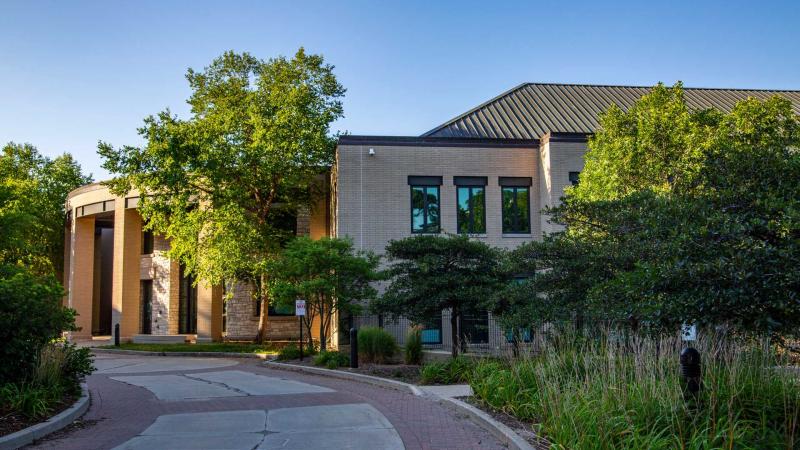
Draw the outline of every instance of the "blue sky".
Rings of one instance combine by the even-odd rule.
[[[800,89],[800,2],[695,2],[579,2],[421,1],[389,2],[152,1],[52,2],[1,0],[0,5],[0,141],[31,142],[48,156],[70,151],[95,178],[108,178],[95,152],[98,139],[118,145],[143,143],[135,132],[144,117],[168,107],[185,118],[189,92],[183,75],[188,67],[200,69],[225,50],[247,51],[261,58],[291,54],[300,46],[325,56],[348,91],[344,102],[346,115],[333,128],[355,134],[417,135],[520,83],[528,81],[646,85],[681,80],[688,86]]]

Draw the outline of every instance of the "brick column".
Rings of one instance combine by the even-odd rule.
[[[140,330],[140,273],[142,221],[138,211],[132,208],[125,209],[125,198],[117,198],[114,213],[114,246],[112,304],[112,334],[116,323],[120,323],[120,336],[123,341],[130,341],[134,334],[138,334]]]
[[[222,286],[211,286],[202,281],[197,284],[197,342],[216,342],[221,341],[222,335]]]
[[[95,230],[95,220],[94,216],[73,219],[71,234],[69,266],[66,268],[69,272],[69,279],[68,306],[77,311],[76,324],[80,329],[70,334],[72,338],[91,338],[92,324],[93,289]]]

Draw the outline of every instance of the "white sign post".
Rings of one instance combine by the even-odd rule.
[[[682,327],[682,341],[697,341],[697,332],[695,324],[684,324]]]
[[[300,360],[303,361],[303,320],[302,316],[306,316],[306,301],[303,299],[297,299],[295,303],[295,315],[300,317],[299,322],[300,329],[299,340]]]

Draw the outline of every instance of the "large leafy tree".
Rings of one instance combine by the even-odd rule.
[[[377,292],[371,283],[380,279],[381,274],[378,270],[379,258],[371,253],[355,252],[351,241],[337,238],[323,238],[317,241],[306,237],[300,237],[289,242],[281,254],[267,263],[267,270],[270,274],[269,289],[274,303],[293,306],[296,299],[306,299],[306,315],[303,319],[309,331],[316,318],[318,323],[321,350],[325,350],[329,335],[332,317],[338,313],[358,313],[364,304],[375,297]]]
[[[386,255],[391,263],[388,273],[391,281],[383,296],[372,303],[373,311],[397,317],[404,316],[417,323],[426,323],[446,310],[450,310],[452,355],[457,356],[461,345],[458,329],[459,319],[466,314],[475,314],[486,310],[495,291],[503,285],[504,273],[500,250],[493,248],[482,242],[460,235],[441,236],[429,235],[420,235],[390,242],[386,249]]]
[[[32,145],[9,143],[3,147],[0,157],[0,340],[3,344],[0,348],[0,383],[22,381],[32,370],[37,352],[46,343],[60,336],[63,331],[74,330],[74,311],[62,306],[63,290],[57,279],[63,267],[65,218],[65,202],[68,192],[92,180],[83,174],[79,166],[68,153],[53,159],[43,156]]]
[[[72,190],[91,181],[91,177],[82,173],[80,167],[70,154],[64,154],[52,159],[44,156],[32,145],[9,143],[3,147],[0,157],[0,260],[5,263],[25,266],[39,274],[61,274],[63,267],[65,207],[66,196]]]
[[[630,321],[632,325],[674,330],[683,322],[711,325],[726,324],[739,331],[761,333],[796,333],[800,324],[800,266],[798,262],[800,251],[800,124],[789,101],[778,96],[765,101],[743,99],[728,114],[713,110],[693,111],[687,108],[680,85],[670,88],[659,85],[626,112],[613,108],[601,117],[599,130],[590,141],[580,185],[569,190],[562,204],[552,211],[554,220],[567,227],[541,244],[533,244],[519,250],[546,268],[535,275],[533,284],[559,301],[551,306],[591,311],[595,315]]]
[[[265,262],[291,234],[291,220],[299,209],[307,206],[315,187],[315,178],[334,162],[334,142],[329,133],[330,123],[342,116],[341,98],[345,91],[321,56],[307,54],[302,48],[291,58],[280,57],[264,61],[245,53],[227,52],[201,71],[189,70],[186,77],[193,92],[189,100],[191,117],[181,120],[167,110],[147,118],[139,131],[148,143],[142,148],[128,146],[116,149],[105,143],[100,143],[99,152],[105,159],[104,168],[119,175],[109,183],[114,192],[120,194],[136,189],[147,194],[140,203],[140,211],[148,227],[164,234],[171,242],[170,256],[179,259],[196,278],[215,284],[234,279],[255,281],[257,286],[267,287]],[[263,340],[268,298],[264,289],[259,289],[257,301],[262,302],[259,338]]]

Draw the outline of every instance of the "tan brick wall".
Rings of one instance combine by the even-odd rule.
[[[213,286],[201,280],[197,285],[197,342],[220,341],[222,338],[222,286]]]
[[[335,227],[337,236],[352,238],[356,247],[382,253],[389,240],[411,236],[410,213],[410,189],[407,179],[409,175],[443,176],[443,183],[440,189],[441,221],[443,233],[456,233],[456,188],[453,184],[453,176],[488,176],[486,191],[486,234],[476,238],[496,247],[513,248],[520,244],[540,237],[540,224],[534,213],[539,210],[538,179],[538,148],[479,148],[340,145],[337,150]],[[501,190],[497,178],[502,176],[530,177],[534,180],[531,189],[531,234],[523,236],[503,235],[501,219]],[[376,151],[374,156],[367,155],[370,147]]]
[[[68,305],[79,313],[75,323],[80,329],[70,334],[74,337],[83,338],[90,338],[92,329],[92,311],[94,284],[93,280],[94,262],[95,219],[92,215],[73,220],[71,235],[71,251],[69,268],[70,278],[68,297]]]
[[[584,158],[587,148],[586,142],[568,142],[551,139],[547,136],[541,140],[540,155],[542,163],[539,170],[540,176],[539,186],[540,192],[540,200],[542,207],[558,205],[565,192],[565,188],[571,185],[569,178],[569,172],[582,171],[584,164]],[[559,225],[549,223],[549,216],[540,213],[540,222],[543,233],[551,233],[562,229]]]
[[[112,307],[112,333],[114,323],[120,323],[120,339],[127,341],[140,332],[140,291],[141,247],[141,217],[136,209],[124,209],[124,199],[117,197],[114,215],[114,251],[113,274]]]

